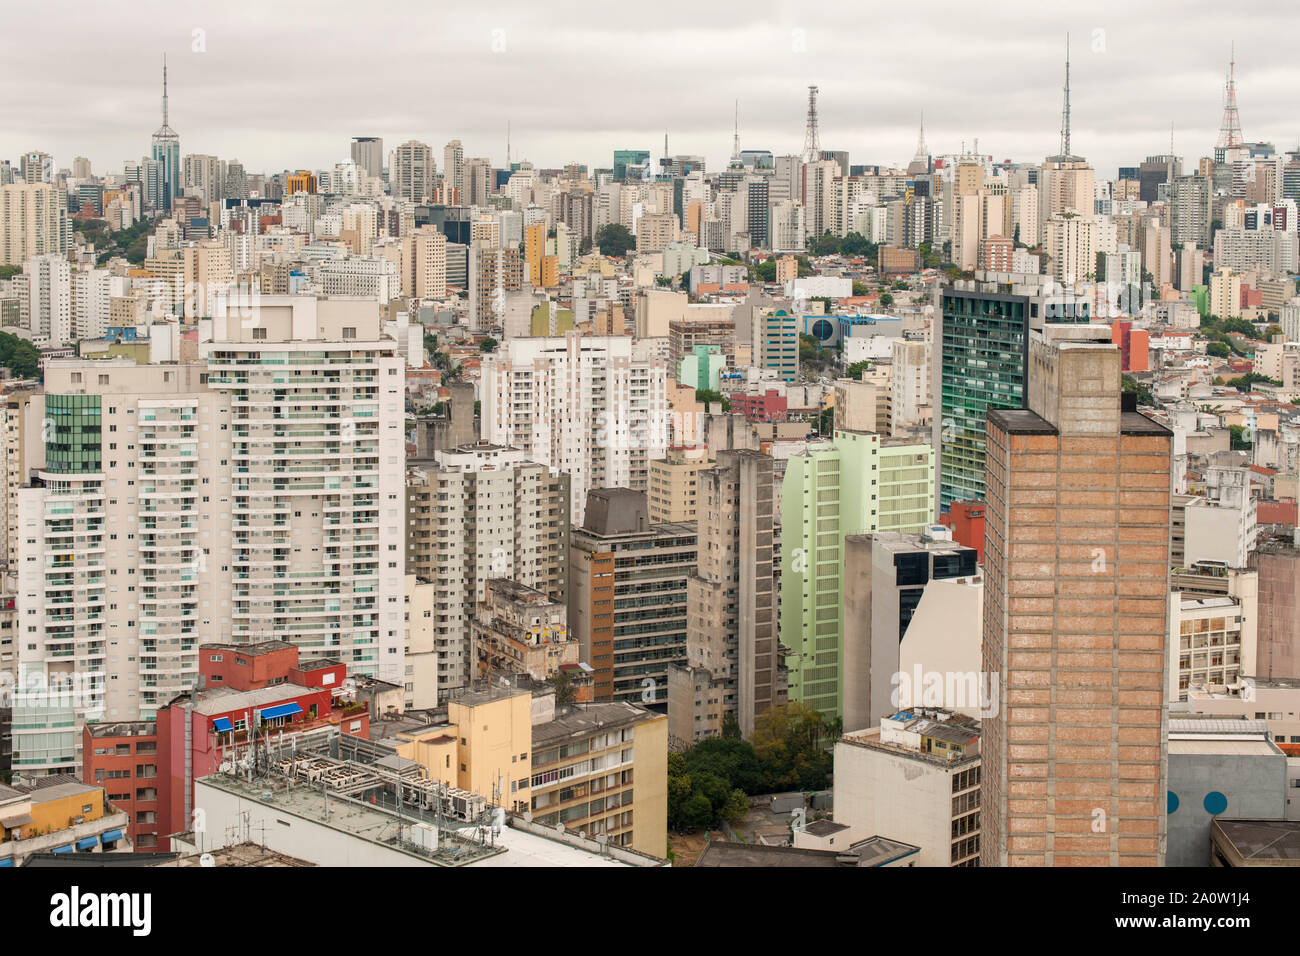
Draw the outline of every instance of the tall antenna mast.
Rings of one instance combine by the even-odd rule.
[[[162,106],[162,125],[165,129],[168,125],[168,106],[167,83],[167,75],[166,56],[164,53],[163,58],[163,83]]]
[[[511,125],[509,120],[507,123],[507,143],[506,166],[506,170],[508,173],[511,169]]]
[[[732,159],[739,158],[739,138],[738,115],[738,98],[734,106],[733,144]]]
[[[1216,146],[1217,150],[1237,147],[1243,144],[1243,138],[1239,120],[1235,86],[1235,42],[1231,46],[1230,67],[1225,88],[1224,109],[1219,138]]]
[[[814,85],[808,87],[809,92],[806,130],[804,150],[804,163],[815,163],[820,157],[820,150],[817,111],[817,102],[818,87]]]
[[[1070,50],[1069,35],[1067,32],[1067,44],[1065,70],[1064,100],[1061,131],[1061,156],[1071,156],[1071,133],[1070,129],[1071,121],[1070,92]]]

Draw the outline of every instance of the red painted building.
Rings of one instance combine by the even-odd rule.
[[[130,836],[138,850],[169,850],[171,835],[191,830],[193,781],[216,772],[227,755],[236,759],[252,745],[251,728],[262,743],[327,726],[337,726],[341,733],[367,737],[370,717],[365,705],[352,703],[344,688],[347,670],[342,662],[323,660],[299,663],[297,648],[284,642],[272,641],[253,645],[204,645],[199,648],[199,690],[178,696],[159,709],[154,722],[87,724],[83,731],[83,781],[105,786],[110,802],[131,815]]]
[[[983,501],[952,502],[949,511],[940,515],[940,522],[952,530],[954,542],[975,549],[977,553],[977,561],[982,565],[984,561],[985,527],[985,506]]]
[[[786,397],[774,390],[769,389],[762,395],[753,395],[742,393],[733,393],[729,397],[732,414],[742,414],[750,422],[763,422],[786,421],[788,408]]]
[[[1149,348],[1149,334],[1147,330],[1134,329],[1131,321],[1121,320],[1112,324],[1112,342],[1121,348],[1122,372],[1150,371]]]

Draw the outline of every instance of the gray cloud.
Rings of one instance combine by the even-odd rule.
[[[10,10],[0,33],[0,78],[7,92],[0,155],[15,158],[26,149],[46,149],[64,167],[83,154],[103,173],[145,153],[159,116],[160,54],[167,51],[171,78],[171,123],[181,136],[182,150],[240,159],[251,169],[318,168],[346,158],[351,135],[383,135],[387,147],[415,137],[436,147],[460,137],[468,154],[504,162],[507,121],[513,127],[514,157],[553,167],[572,160],[607,167],[613,148],[661,149],[666,129],[671,153],[703,154],[715,168],[731,153],[733,100],[740,99],[741,147],[796,153],[802,147],[807,84],[820,85],[821,146],[849,150],[854,163],[905,163],[914,150],[918,115],[924,109],[929,146],[936,154],[974,143],[998,158],[1037,160],[1057,150],[1065,32],[1073,34],[1073,146],[1104,174],[1168,148],[1171,122],[1176,151],[1190,160],[1210,152],[1217,135],[1229,43],[1236,38],[1242,125],[1246,136],[1294,149],[1300,129],[1287,107],[1300,75],[1285,44],[1260,41],[1295,33],[1297,14],[1266,2],[1103,2],[1053,11],[943,1],[899,9],[835,0],[812,6],[771,2],[732,6],[667,1],[653,6],[575,3],[318,3],[106,2],[93,5],[57,0]],[[194,30],[202,30],[206,52],[192,52]]]

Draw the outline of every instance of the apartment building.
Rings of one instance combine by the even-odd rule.
[[[777,536],[775,526],[773,458],[760,452],[723,450],[714,468],[700,472],[698,565],[688,579],[686,666],[670,666],[667,681],[671,736],[690,742],[721,733],[726,715],[733,717],[742,735],[750,736],[759,717],[788,700],[788,686],[779,642]]]
[[[598,488],[626,488],[643,492],[648,488],[650,461],[664,457],[668,443],[667,372],[663,361],[648,344],[625,336],[584,336],[571,332],[563,337],[512,338],[483,360],[481,383],[482,436],[495,444],[525,449],[530,459],[570,476],[572,521],[581,525],[589,491]]]
[[[649,464],[649,475],[647,496],[650,524],[697,521],[698,482],[700,472],[712,467],[714,463],[708,456],[708,450],[697,446],[674,446],[667,447],[665,458],[652,460]]]
[[[915,533],[934,522],[934,449],[929,445],[884,439],[871,432],[836,431],[833,440],[809,443],[805,451],[788,458],[781,491],[782,549],[780,630],[781,643],[792,650],[788,658],[790,697],[832,718],[843,714],[844,552],[846,536],[882,531]]]
[[[290,641],[306,655],[339,659],[355,674],[404,683],[404,437],[404,362],[395,341],[382,335],[380,309],[375,301],[298,296],[263,296],[248,309],[220,297],[211,323],[200,323],[200,356],[207,361],[208,387],[229,401],[230,457],[216,463],[230,475],[229,508],[215,509],[231,529],[230,544],[230,640],[249,643],[272,638]]]
[[[569,477],[551,474],[545,466],[532,461],[523,450],[479,442],[434,452],[433,464],[413,469],[408,476],[406,496],[406,570],[432,586],[434,640],[437,656],[437,683],[439,700],[451,689],[465,686],[479,669],[470,647],[470,629],[480,601],[487,601],[489,580],[508,580],[562,602],[568,597]]]

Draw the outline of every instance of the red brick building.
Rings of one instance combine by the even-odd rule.
[[[346,667],[338,661],[321,660],[299,664],[297,648],[285,642],[271,641],[253,645],[204,645],[199,648],[199,690],[180,695],[159,709],[154,722],[87,723],[83,730],[83,781],[104,786],[110,802],[130,815],[130,836],[136,850],[168,850],[171,835],[191,830],[193,781],[216,772],[228,756],[235,760],[253,745],[252,729],[263,743],[327,726],[337,726],[341,733],[367,737],[370,717],[365,705],[353,703],[345,689]]]

